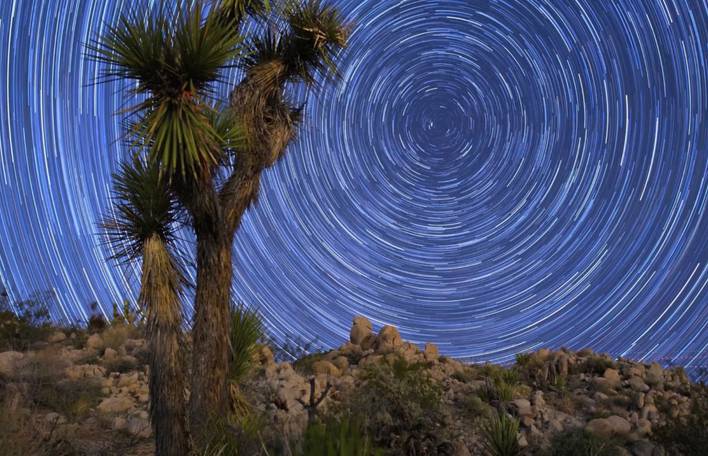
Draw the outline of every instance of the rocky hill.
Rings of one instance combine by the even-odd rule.
[[[231,386],[233,416],[225,435],[214,436],[224,454],[332,454],[318,448],[318,444],[335,439],[341,455],[391,454],[414,455],[573,455],[619,455],[706,454],[706,387],[691,383],[681,368],[667,370],[656,364],[644,364],[583,350],[576,352],[543,350],[518,356],[515,366],[471,365],[441,355],[432,343],[422,348],[402,340],[395,327],[386,326],[374,334],[370,321],[358,316],[353,323],[349,341],[335,350],[308,355],[292,363],[278,361],[269,345],[258,345],[249,375]],[[147,407],[146,346],[138,328],[123,323],[92,334],[78,330],[55,330],[25,350],[0,352],[0,389],[3,409],[0,420],[0,447],[5,455],[151,454],[153,448]]]

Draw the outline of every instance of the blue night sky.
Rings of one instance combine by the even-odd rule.
[[[356,27],[341,61],[342,81],[308,97],[305,126],[283,163],[266,175],[259,205],[250,211],[235,244],[235,296],[260,310],[274,335],[318,336],[324,346],[343,343],[354,315],[363,313],[377,325],[396,324],[406,340],[437,342],[444,353],[473,360],[509,361],[515,353],[547,346],[590,347],[616,355],[675,362],[694,369],[708,365],[708,2],[704,0],[341,0],[335,2]],[[106,260],[110,253],[101,244],[96,221],[110,209],[111,174],[127,155],[121,144],[121,117],[114,114],[129,102],[120,83],[93,85],[100,68],[83,56],[83,46],[130,6],[151,4],[144,0],[1,0],[0,13],[0,279],[14,301],[43,290],[53,290],[52,311],[56,320],[85,320],[94,300],[110,313],[111,303],[136,298],[139,263],[124,268]],[[188,249],[192,234],[183,232],[181,245]],[[232,69],[227,79],[235,84],[240,74]]]

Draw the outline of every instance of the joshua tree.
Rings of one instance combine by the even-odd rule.
[[[147,313],[147,331],[149,348],[150,386],[150,410],[156,443],[156,455],[185,455],[189,453],[189,437],[186,424],[185,389],[185,368],[180,350],[182,314],[179,294],[181,287],[182,277],[172,252],[172,234],[170,230],[176,215],[174,203],[168,192],[162,191],[159,169],[137,159],[130,163],[124,164],[115,178],[116,215],[104,222],[104,227],[115,250],[117,258],[128,260],[142,258],[141,290],[138,301]]]
[[[347,28],[336,9],[317,0],[287,1],[277,5],[267,0],[217,0],[207,12],[198,1],[193,7],[179,5],[173,14],[163,8],[151,13],[135,12],[126,15],[89,49],[96,59],[106,64],[105,79],[128,79],[136,82],[133,92],[143,100],[131,110],[130,142],[152,170],[154,166],[160,179],[154,184],[186,214],[186,222],[196,234],[196,284],[193,331],[193,376],[190,400],[190,425],[199,442],[204,437],[201,429],[211,416],[224,410],[229,356],[228,339],[233,240],[245,212],[257,199],[261,173],[279,161],[294,138],[300,119],[301,108],[291,105],[286,94],[294,82],[312,87],[336,73],[335,57],[346,44]],[[245,76],[232,90],[229,103],[222,107],[214,98],[214,83],[219,81],[222,68],[234,62],[243,68]],[[242,22],[250,16],[266,23],[266,32],[242,40],[239,34]]]

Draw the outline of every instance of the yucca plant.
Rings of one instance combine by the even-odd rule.
[[[515,456],[521,453],[518,441],[519,422],[504,412],[498,412],[495,416],[488,420],[482,427],[482,446],[489,456]]]
[[[147,333],[150,355],[149,359],[150,373],[149,383],[150,395],[150,410],[156,441],[156,455],[176,455],[187,454],[189,450],[189,438],[186,425],[186,417],[184,365],[181,350],[182,341],[180,292],[182,284],[182,277],[171,249],[172,239],[171,227],[175,221],[176,213],[172,195],[161,191],[161,177],[157,166],[136,159],[129,163],[123,164],[120,171],[115,177],[115,213],[102,224],[117,258],[126,260],[142,258],[141,290],[138,302],[147,314]]]
[[[231,315],[231,327],[229,344],[231,357],[229,378],[231,382],[239,384],[252,368],[255,351],[258,342],[264,335],[263,323],[259,315],[256,311],[247,308],[241,304],[234,308]]]
[[[245,212],[257,200],[262,172],[279,161],[294,138],[301,119],[302,106],[291,105],[287,95],[293,83],[303,83],[313,88],[336,73],[336,56],[346,44],[349,29],[336,9],[317,0],[271,2],[267,0],[215,0],[211,9],[199,1],[178,0],[177,5],[166,3],[148,12],[138,10],[127,13],[100,38],[88,46],[89,54],[104,66],[101,81],[128,80],[134,82],[131,91],[139,101],[125,112],[128,117],[128,143],[160,177],[154,190],[173,195],[179,209],[183,211],[196,237],[196,281],[193,332],[192,381],[190,399],[190,427],[197,443],[204,440],[201,428],[207,425],[210,416],[224,413],[230,357],[229,340],[233,241]],[[215,84],[221,81],[222,70],[235,64],[243,68],[245,76],[233,89],[227,105],[215,99]],[[265,31],[243,39],[239,34],[242,25],[250,16],[266,22]],[[141,254],[143,246],[128,242],[124,249]]]

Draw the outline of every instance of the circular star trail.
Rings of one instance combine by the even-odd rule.
[[[308,97],[306,125],[284,161],[266,175],[259,205],[250,211],[235,244],[235,296],[260,310],[275,336],[318,337],[324,346],[342,343],[353,315],[364,314],[377,325],[396,324],[406,340],[437,342],[445,354],[474,360],[509,361],[515,353],[547,346],[590,347],[616,355],[683,365],[696,372],[705,365],[708,346],[708,78],[708,3],[704,0],[591,1],[491,0],[337,0],[347,18],[357,23],[341,62],[342,80]],[[137,295],[136,265],[122,269],[109,261],[97,235],[96,221],[110,206],[111,173],[126,155],[120,144],[120,118],[113,114],[127,103],[122,85],[92,85],[99,69],[82,55],[82,44],[99,34],[136,0],[7,0],[0,6],[0,278],[15,300],[47,288],[52,291],[55,319],[85,320],[92,300],[104,307]]]

